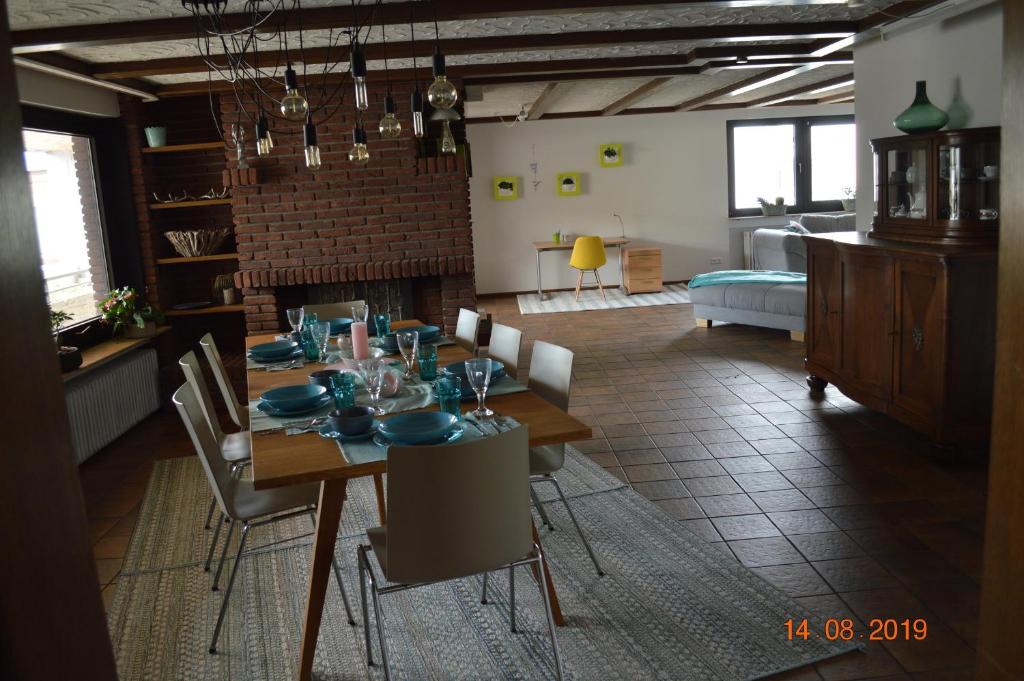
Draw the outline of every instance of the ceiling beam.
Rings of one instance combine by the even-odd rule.
[[[671,80],[671,77],[657,77],[646,82],[604,108],[601,112],[601,116],[609,116],[618,114],[628,108],[633,104],[645,98],[662,87]]]
[[[603,80],[621,78],[645,77],[649,78],[664,77],[668,78],[686,75],[696,75],[702,72],[701,66],[683,66],[682,67],[641,69],[617,69],[598,71],[586,71],[538,74],[464,78],[463,82],[468,85],[495,85],[529,83],[546,82],[563,82],[587,80]]]
[[[556,91],[560,85],[556,81],[546,85],[540,94],[534,101],[530,107],[527,116],[527,120],[536,120],[542,117],[547,111],[557,98]]]
[[[675,107],[675,111],[688,111],[726,95],[738,88],[758,82],[763,79],[784,73],[788,70],[783,68],[773,69],[765,73],[755,75],[748,78],[724,87],[718,88],[709,92],[681,103]]]
[[[760,98],[743,103],[742,106],[751,107],[756,107],[776,103],[802,95],[829,88],[829,87],[852,81],[852,73],[804,85],[782,92]]]
[[[855,91],[849,91],[821,98],[817,100],[817,104],[832,104],[853,101],[855,98]]]

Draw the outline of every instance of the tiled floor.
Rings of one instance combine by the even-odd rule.
[[[887,418],[864,409],[830,388],[823,396],[811,396],[803,382],[802,345],[790,341],[787,333],[743,327],[695,328],[690,305],[520,316],[513,296],[482,298],[479,302],[497,321],[524,329],[524,364],[535,338],[566,345],[576,351],[572,412],[593,427],[593,438],[575,445],[690,529],[812,609],[829,616],[855,618],[859,634],[872,618],[926,618],[929,632],[925,641],[867,643],[865,650],[776,677],[777,681],[886,679],[947,680],[971,679],[976,635],[984,512],[985,466],[977,458],[934,449],[926,441]],[[116,573],[153,458],[188,454],[188,442],[172,414],[159,414],[81,467],[101,582],[107,585]]]

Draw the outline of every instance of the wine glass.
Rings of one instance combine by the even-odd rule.
[[[379,406],[379,402],[384,383],[387,365],[382,359],[372,359],[360,360],[358,363],[360,374],[365,386],[371,401],[371,405],[377,415],[381,415],[386,412]]]
[[[316,322],[309,326],[310,332],[313,340],[319,350],[318,362],[322,363],[326,361],[327,348],[330,336],[330,324],[327,322]]]
[[[355,322],[368,322],[369,305],[358,303],[351,306],[351,314]]]
[[[466,374],[471,387],[477,395],[478,403],[478,408],[471,413],[478,418],[494,416],[494,412],[485,406],[486,393],[488,389],[492,371],[492,360],[488,358],[473,358],[465,361]]]
[[[414,330],[412,331],[401,331],[396,334],[397,344],[406,365],[406,369],[403,378],[410,381],[414,376],[412,369],[416,356],[419,343],[419,332]]]
[[[300,307],[296,308],[291,308],[287,309],[287,318],[294,334],[299,334],[302,330],[305,313],[304,312],[304,308]]]

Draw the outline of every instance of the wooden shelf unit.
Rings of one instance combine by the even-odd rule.
[[[167,145],[160,147],[145,147],[141,149],[142,153],[147,154],[172,153],[178,153],[205,150],[223,149],[225,145],[223,141],[216,141],[171,145]]]
[[[156,260],[156,264],[163,265],[182,264],[234,260],[238,259],[238,253],[223,253],[203,256],[189,257],[178,257],[160,258]]]
[[[232,305],[213,305],[206,307],[184,310],[179,310],[170,309],[164,312],[168,317],[218,314],[235,313],[244,312],[244,305],[240,304]]]
[[[221,199],[201,199],[186,201],[163,203],[152,203],[148,205],[151,210],[159,210],[185,208],[191,208],[212,206],[225,205],[231,205],[232,198],[223,198]]]

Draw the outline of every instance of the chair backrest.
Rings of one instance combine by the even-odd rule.
[[[197,395],[193,386],[186,381],[171,397],[180,415],[200,460],[215,498],[222,511],[230,517],[234,517],[233,505],[228,502],[234,497],[231,491],[232,486],[236,483],[220,453],[220,449],[212,433],[205,423],[206,418],[201,399]]]
[[[488,356],[503,363],[508,374],[515,378],[517,374],[522,337],[522,331],[509,326],[495,323],[492,327],[488,350]]]
[[[480,316],[477,312],[460,307],[459,314],[454,341],[461,347],[470,352],[475,352],[477,345],[477,339],[480,320]]]
[[[209,429],[214,437],[218,447],[225,440],[225,435],[221,426],[198,359],[194,351],[190,350],[180,358],[179,363],[185,376],[187,383],[191,386],[195,393],[208,423]]]
[[[320,321],[326,321],[343,317],[350,318],[354,318],[352,307],[355,305],[365,305],[365,301],[360,300],[356,301],[352,301],[324,304],[314,304],[302,305],[306,314],[313,313],[317,314]]]
[[[528,387],[546,400],[564,410],[568,410],[569,404],[572,369],[574,353],[566,348],[539,340],[534,342],[530,365]]]
[[[217,346],[211,334],[207,333],[200,339],[199,343],[203,350],[218,385],[232,420],[243,429],[248,429],[248,412],[243,416],[241,409],[241,405],[233,388]]]
[[[576,238],[570,259],[570,267],[582,270],[594,270],[604,265],[607,261],[603,238],[599,236],[582,236]]]
[[[494,436],[446,446],[409,447],[391,446],[388,453],[387,472],[388,523],[387,528],[387,578],[392,581],[410,583],[446,580],[493,570],[525,557],[533,545],[529,491],[528,430],[523,426]]]

